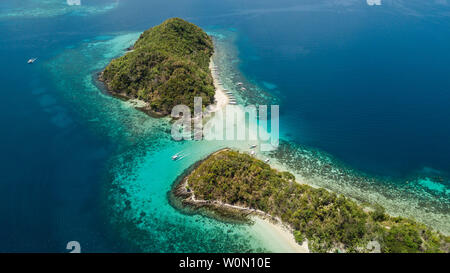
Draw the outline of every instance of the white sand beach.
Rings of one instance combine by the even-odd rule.
[[[259,237],[264,238],[263,242],[267,248],[276,253],[309,253],[308,245],[306,241],[301,245],[296,242],[292,231],[281,223],[275,223],[264,217],[255,215],[251,217],[254,223],[251,228],[253,233]],[[229,99],[222,84],[220,84],[220,78],[217,66],[214,63],[213,59],[212,57],[209,66],[212,75],[215,88],[215,104],[208,107],[210,112],[215,112],[220,111],[227,107],[232,107],[239,112],[240,106],[229,106]],[[242,147],[250,147],[250,144],[259,144],[258,141],[243,141]],[[249,134],[257,134],[257,132],[250,131]],[[221,204],[232,207],[238,207],[226,204]]]
[[[274,223],[268,219],[264,219],[258,216],[253,216],[252,219],[254,222],[252,229],[256,234],[264,238],[264,240],[269,246],[272,251],[278,253],[309,253],[308,245],[306,239],[302,245],[298,244],[295,240],[293,233],[286,227],[279,223]]]
[[[219,75],[213,60],[212,57],[209,66],[212,75],[215,88],[215,96],[216,103],[210,108],[211,112],[215,112],[221,109],[222,109],[228,105],[229,99],[224,90],[223,86],[220,84]]]

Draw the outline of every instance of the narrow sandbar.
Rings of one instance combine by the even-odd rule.
[[[211,58],[209,66],[213,80],[213,82],[215,89],[215,103],[211,108],[211,112],[215,112],[222,109],[228,105],[229,101],[229,99],[225,92],[224,88],[220,83],[219,74],[212,58]]]

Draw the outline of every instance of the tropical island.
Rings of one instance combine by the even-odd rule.
[[[322,188],[316,188],[296,182],[295,176],[288,172],[281,172],[273,169],[267,164],[247,154],[226,149],[217,152],[190,168],[187,174],[175,183],[172,193],[184,206],[196,208],[205,207],[211,211],[216,211],[227,218],[248,221],[249,216],[265,217],[273,221],[287,226],[298,244],[307,243],[308,249],[313,252],[450,252],[450,238],[426,226],[411,219],[388,216],[380,205],[359,204],[348,198],[328,191]],[[194,97],[201,97],[204,106],[214,103],[215,98],[218,106],[227,104],[227,98],[212,71],[213,64],[211,60],[214,50],[212,39],[200,28],[179,18],[172,18],[144,32],[126,54],[112,61],[101,74],[99,79],[104,82],[109,92],[115,96],[129,100],[139,101],[141,110],[159,116],[168,116],[173,107],[180,104],[186,105],[193,109]]]
[[[141,108],[147,112],[160,116],[165,116],[169,115],[173,107],[180,104],[186,105],[193,109],[194,97],[201,97],[204,105],[208,105],[214,102],[215,89],[209,65],[214,49],[212,39],[202,29],[195,25],[178,18],[171,18],[162,23],[143,32],[136,42],[125,55],[111,61],[110,63],[100,75],[99,79],[104,82],[109,92],[114,95],[121,98],[140,101]]]
[[[173,188],[174,195],[181,200],[185,206],[198,207],[208,207],[215,210],[222,210],[225,215],[234,213],[243,217],[250,214],[268,216],[289,226],[294,235],[296,241],[301,244],[306,240],[311,252],[374,252],[397,253],[432,252],[450,252],[450,238],[414,220],[401,217],[394,217],[387,215],[382,207],[378,205],[366,206],[321,188],[316,188],[296,182],[294,176],[288,172],[280,172],[272,168],[267,164],[247,154],[227,149],[214,153],[198,164],[182,179]]]

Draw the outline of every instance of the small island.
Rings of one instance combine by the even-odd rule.
[[[281,222],[289,227],[298,243],[307,242],[311,252],[375,252],[398,253],[433,252],[449,252],[450,246],[450,237],[441,234],[424,225],[413,220],[400,217],[388,216],[380,205],[364,206],[344,197],[323,189],[297,183],[294,176],[288,172],[280,172],[272,168],[267,164],[249,155],[228,149],[224,149],[213,154],[193,167],[192,171],[175,185],[172,192],[185,206],[198,207],[206,206],[211,209],[224,211],[224,215],[232,213],[243,215],[255,214],[264,217],[270,216],[272,220]]]
[[[143,33],[136,42],[125,55],[113,60],[100,75],[99,80],[104,82],[109,92],[118,97],[139,101],[140,108],[146,112],[161,116],[169,115],[173,107],[180,104],[186,105],[193,109],[194,97],[201,97],[205,106],[214,103],[215,88],[209,65],[214,49],[212,39],[200,28],[193,24],[179,18],[171,18],[159,25],[151,28]]]

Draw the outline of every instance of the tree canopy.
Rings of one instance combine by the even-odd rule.
[[[193,110],[194,97],[201,97],[205,105],[213,103],[215,90],[209,66],[209,62],[214,50],[212,40],[202,29],[195,25],[179,18],[171,18],[159,25],[151,28],[143,33],[135,43],[132,50],[123,56],[113,60],[105,69],[100,78],[107,86],[111,92],[130,98],[138,98],[149,103],[152,111],[166,116],[175,105],[182,104],[189,106]]]
[[[307,239],[311,250],[317,252],[338,251],[361,252],[370,251],[367,247],[371,241],[376,241],[380,244],[382,252],[449,252],[449,237],[436,232],[422,224],[409,219],[387,215],[382,207],[376,205],[368,209],[345,197],[328,191],[322,188],[316,188],[295,182],[295,176],[287,172],[280,172],[273,169],[267,164],[246,154],[230,150],[224,150],[210,156],[197,167],[187,178],[189,188],[198,200],[205,200],[218,201],[229,204],[260,210],[280,219],[290,225],[298,242],[302,242]]]

